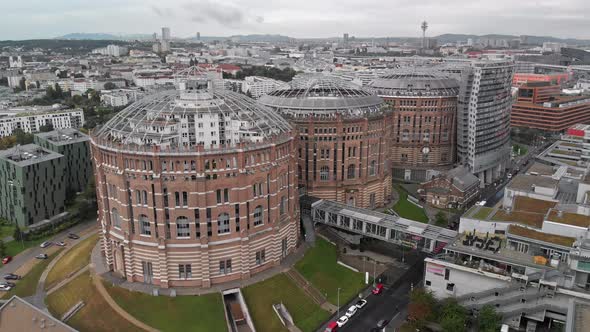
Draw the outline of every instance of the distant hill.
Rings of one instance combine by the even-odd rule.
[[[210,41],[217,40],[221,41],[226,40],[233,40],[239,42],[288,42],[294,40],[294,38],[282,35],[274,34],[252,34],[248,35],[244,35],[220,36],[201,36],[201,41]],[[197,41],[196,37],[191,37],[186,39],[192,41]]]
[[[57,37],[53,39],[66,40],[138,40],[151,39],[153,35],[143,34],[117,35],[104,33],[71,33],[63,36]]]

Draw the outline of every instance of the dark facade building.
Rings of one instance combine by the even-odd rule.
[[[35,134],[35,143],[45,148],[64,155],[66,164],[66,190],[74,193],[84,191],[92,174],[92,164],[90,156],[90,138],[86,135],[75,129],[62,129],[49,132]]]
[[[511,117],[511,127],[518,127],[533,128],[556,133],[565,131],[572,126],[579,123],[586,123],[590,122],[590,97],[586,96],[561,96],[559,85],[554,85],[549,82],[536,82],[523,85],[519,89],[517,99],[513,106]]]
[[[34,224],[45,220],[49,220],[60,214],[65,212],[66,162],[64,156],[34,144],[30,144],[0,151],[0,216],[16,224],[22,228],[29,227]]]
[[[313,75],[305,75],[294,80],[289,88],[274,91],[260,98],[259,103],[267,106],[290,121],[298,130],[300,136],[297,149],[298,163],[299,185],[305,188],[308,195],[323,199],[327,199],[354,206],[369,208],[382,207],[389,199],[392,191],[390,167],[388,163],[390,127],[388,106],[377,96],[355,85],[335,78]]]
[[[433,70],[419,72],[415,71],[397,73],[381,77],[369,84],[370,89],[385,100],[393,110],[390,120],[392,132],[390,139],[389,154],[394,178],[416,181],[424,181],[440,171],[452,168],[456,158],[456,127],[457,97],[459,90],[459,83],[454,79]]]

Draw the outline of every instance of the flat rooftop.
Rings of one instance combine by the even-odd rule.
[[[77,130],[72,128],[67,128],[65,129],[56,130],[52,131],[35,134],[40,138],[47,140],[56,145],[66,145],[76,143],[90,141],[90,137]]]
[[[7,150],[0,151],[0,158],[12,163],[20,167],[24,167],[46,161],[63,157],[63,155],[43,148],[35,144],[28,144],[23,146],[17,146]]]
[[[546,220],[559,223],[580,227],[586,228],[590,226],[590,216],[587,216],[579,214],[567,212],[559,211],[560,210],[551,209],[548,214]]]
[[[493,222],[500,221],[517,223],[540,229],[542,228],[543,223],[545,216],[550,209],[555,207],[557,202],[548,201],[531,198],[523,196],[517,196],[514,200],[514,204],[512,210],[508,211],[501,209],[497,209],[486,207],[473,206],[465,215],[466,217]]]
[[[535,187],[556,188],[558,184],[558,180],[552,178],[541,176],[530,175],[524,174],[520,174],[513,178],[511,182],[507,186],[507,188],[520,191],[533,192]]]
[[[507,231],[509,235],[515,235],[521,237],[554,244],[566,247],[571,247],[576,240],[575,238],[557,235],[546,233],[523,227],[516,225],[510,225]]]
[[[535,175],[530,173],[536,173],[536,175],[550,176],[552,176],[555,172],[554,167],[549,165],[543,164],[538,162],[534,162],[528,170],[526,174],[531,175]]]
[[[497,261],[510,264],[510,265],[527,266],[539,269],[544,269],[551,268],[547,265],[537,264],[534,260],[534,256],[530,254],[516,251],[506,247],[505,239],[499,235],[494,235],[494,237],[499,237],[501,240],[501,246],[499,251],[493,251],[489,249],[479,248],[475,245],[467,245],[462,243],[466,238],[467,234],[463,234],[457,240],[445,247],[445,251],[450,251],[466,255],[487,259],[491,261]],[[480,239],[485,238],[486,234],[476,234]]]

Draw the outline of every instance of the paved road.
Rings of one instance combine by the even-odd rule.
[[[14,273],[19,267],[35,257],[37,255],[45,252],[45,249],[36,246],[21,253],[15,256],[11,262],[6,265],[0,266],[0,277],[6,274],[10,273]],[[71,228],[59,233],[48,240],[54,242],[64,241],[70,245],[75,241],[80,241],[76,240],[67,239],[67,233],[79,233],[87,229],[92,227],[96,227],[96,220],[93,219],[76,225]]]
[[[407,306],[409,302],[409,294],[412,285],[417,285],[422,282],[424,265],[423,260],[425,256],[421,255],[415,259],[412,265],[391,287],[386,289],[382,294],[378,295],[371,294],[366,297],[367,305],[356,313],[349,321],[346,325],[342,327],[339,331],[344,332],[368,332],[373,330],[379,320],[386,319],[392,321],[384,331],[392,331],[400,326],[405,321],[407,314]],[[344,315],[345,310],[353,303],[350,303],[341,307],[340,315]],[[330,321],[337,319],[337,315],[333,315]],[[324,332],[325,324],[318,331]]]

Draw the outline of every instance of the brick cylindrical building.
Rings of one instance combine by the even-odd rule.
[[[382,207],[391,196],[391,176],[387,158],[389,153],[388,138],[390,131],[388,118],[388,108],[382,99],[355,85],[337,79],[324,76],[304,75],[304,77],[294,80],[290,88],[278,90],[260,98],[259,102],[275,110],[291,121],[297,128],[300,136],[297,150],[298,162],[299,185],[305,188],[308,195],[366,208]]]
[[[413,72],[392,74],[378,78],[369,84],[369,88],[376,94],[383,98],[393,109],[391,120],[392,132],[389,155],[392,165],[394,178],[416,181],[424,181],[430,178],[432,170],[436,171],[450,169],[456,159],[456,124],[457,100],[459,85],[457,81],[442,74]]]
[[[164,287],[189,286],[209,287],[214,284],[247,278],[277,264],[294,250],[299,239],[299,212],[296,170],[296,136],[288,122],[246,97],[229,91],[208,89],[205,81],[187,80],[176,90],[159,93],[136,102],[122,111],[91,136],[99,211],[99,220],[102,227],[102,249],[110,269],[124,276],[130,281],[150,283]]]

